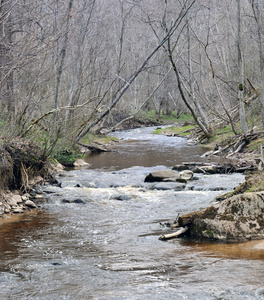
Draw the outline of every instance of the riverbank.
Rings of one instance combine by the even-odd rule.
[[[25,297],[54,298],[64,295],[74,299],[77,295],[84,300],[87,296],[101,298],[132,298],[139,293],[141,298],[151,299],[156,297],[172,299],[184,296],[191,299],[221,298],[230,299],[240,295],[251,297],[251,293],[245,291],[249,290],[255,291],[263,287],[263,271],[262,250],[255,249],[253,245],[215,244],[210,241],[198,242],[194,239],[174,239],[165,244],[157,238],[170,230],[168,227],[160,225],[192,210],[200,210],[210,206],[213,198],[225,191],[230,191],[245,179],[242,174],[196,174],[194,180],[186,184],[186,189],[182,191],[150,189],[156,183],[145,183],[144,178],[150,172],[171,168],[176,163],[183,161],[199,161],[206,162],[206,158],[200,158],[204,151],[200,147],[189,143],[187,139],[152,135],[153,128],[144,128],[124,132],[116,132],[116,137],[120,138],[120,143],[115,143],[115,151],[91,156],[89,160],[91,167],[62,172],[64,176],[58,176],[59,185],[44,186],[47,199],[42,205],[42,209],[12,215],[4,220],[0,227],[1,239],[0,247],[1,253],[0,277],[2,284],[0,295],[3,298],[21,298]],[[245,247],[250,247],[253,251],[244,251]],[[236,270],[237,277],[229,270]],[[217,283],[212,289],[212,282]]]
[[[227,171],[237,171],[242,172],[246,175],[244,183],[240,185],[231,192],[218,196],[215,200],[217,203],[202,211],[196,211],[180,216],[178,222],[180,228],[179,235],[190,236],[192,239],[222,241],[227,242],[236,242],[252,240],[260,240],[264,239],[264,178],[263,168],[264,164],[263,154],[264,132],[253,129],[246,135],[235,135],[222,129],[210,140],[201,139],[196,125],[186,124],[183,126],[174,126],[163,129],[161,128],[156,130],[156,134],[165,134],[169,136],[183,136],[188,138],[195,143],[201,143],[210,149],[204,155],[209,161],[215,156],[220,156],[226,159],[230,159],[233,161]]]
[[[53,176],[52,177],[50,166],[47,157],[43,156],[43,151],[35,144],[26,140],[16,139],[7,141],[6,139],[1,140],[0,155],[0,175],[1,179],[0,192],[0,217],[3,218],[15,214],[20,214],[30,210],[38,208],[40,202],[44,201],[43,191],[39,186],[43,184],[47,180],[52,180]]]
[[[43,201],[42,191],[36,192],[33,186],[43,183],[50,175],[48,164],[48,160],[44,157],[41,150],[37,145],[24,141],[17,141],[10,143],[3,143],[3,158],[2,172],[5,185],[2,189],[1,202],[1,213],[3,217],[6,214],[22,213],[30,209],[34,209],[39,205],[34,202]],[[248,149],[246,144],[237,151],[233,151],[234,147],[238,147],[238,143],[233,139],[229,143],[222,141],[221,145],[217,139],[208,146],[215,149],[207,151],[204,155],[208,161],[219,155],[225,157],[233,153],[232,158],[236,163],[214,171],[222,173],[238,171],[246,171],[246,182],[231,192],[217,197],[216,201],[223,201],[237,195],[249,192],[262,192],[264,187],[264,177],[261,170],[255,171],[262,166],[258,163],[261,162],[260,155],[255,151],[254,156],[245,150]],[[194,214],[195,218],[191,217],[191,221],[187,225],[185,221],[181,225],[189,227],[188,234],[193,237],[216,239],[216,235],[211,234],[213,228],[201,230],[207,234],[200,234],[193,226],[197,219],[205,216],[208,217],[208,214],[202,212],[198,214]],[[183,126],[177,126],[174,132],[178,130],[178,134],[167,134],[173,130],[171,128],[165,129],[162,133],[169,136],[182,135],[179,131],[183,131],[185,137],[188,137],[191,144],[199,143],[199,138],[196,131],[191,130],[194,134],[190,135],[190,128],[194,125],[184,123]],[[112,139],[101,137],[96,139],[92,137],[94,144],[93,149],[105,151],[105,145],[109,146],[112,143],[116,143],[117,139]],[[262,226],[261,219],[254,225],[249,219],[250,223],[249,228]],[[63,154],[73,159],[71,151],[64,151]],[[221,218],[218,213],[214,215],[210,214],[210,218]],[[80,147],[84,147],[84,153],[90,145],[81,144]],[[240,206],[241,201],[238,198],[236,206]],[[240,219],[233,218],[233,222],[240,222]],[[232,212],[237,212],[240,208],[233,208]],[[237,141],[241,142],[241,137],[237,137]],[[247,232],[247,239],[251,238]],[[244,160],[247,155],[250,159]],[[260,141],[260,135],[255,135],[259,137],[258,142]],[[215,146],[219,143],[218,150]],[[184,219],[182,215],[179,220]],[[233,234],[232,239],[236,240]],[[232,240],[229,237],[225,240]],[[237,240],[242,240],[240,236]],[[250,173],[249,170],[255,170]],[[231,216],[228,216],[230,222]],[[68,158],[65,162],[69,162]],[[260,214],[256,215],[260,218]]]

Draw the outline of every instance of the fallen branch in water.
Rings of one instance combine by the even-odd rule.
[[[187,227],[183,227],[176,232],[174,232],[170,234],[163,235],[159,237],[159,240],[167,240],[173,238],[178,237],[185,233],[189,228]]]

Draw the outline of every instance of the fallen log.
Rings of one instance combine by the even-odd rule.
[[[178,237],[185,233],[189,228],[187,227],[183,227],[176,232],[174,232],[170,234],[163,235],[159,237],[159,240],[167,240],[173,238]]]
[[[93,153],[107,152],[111,152],[113,151],[107,148],[102,145],[98,144],[99,145],[87,145],[79,142],[78,144],[77,142],[78,145],[88,149]]]
[[[181,164],[188,166],[211,166],[215,164],[203,162],[184,162]]]

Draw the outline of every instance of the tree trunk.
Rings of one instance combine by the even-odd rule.
[[[263,48],[261,19],[259,4],[257,1],[251,0],[252,9],[254,14],[255,22],[256,20],[257,30],[259,53],[259,58],[260,76],[260,96],[261,112],[262,122],[264,125],[264,65]]]
[[[213,133],[212,130],[206,128],[204,124],[200,121],[195,111],[185,96],[182,86],[182,84],[178,70],[175,62],[172,56],[172,52],[170,44],[170,39],[168,39],[168,47],[167,51],[168,53],[169,59],[173,68],[174,72],[176,76],[178,88],[182,99],[187,107],[191,113],[196,123],[201,129],[207,138],[208,138],[212,137]]]
[[[2,0],[0,4],[0,16],[1,20],[0,23],[0,69],[2,69],[0,74],[0,78],[1,98],[4,99],[4,104],[7,108],[10,124],[14,125],[15,118],[16,112],[16,106],[14,94],[14,64],[12,52],[12,34],[13,30],[12,25],[12,9],[14,5],[12,0]]]
[[[70,22],[71,16],[71,12],[74,0],[69,0],[66,16],[66,26],[64,38],[62,48],[59,54],[56,75],[55,98],[54,96],[54,108],[57,109],[58,109],[59,105],[59,95],[61,80],[65,59],[68,44],[69,32]]]
[[[241,46],[241,23],[240,0],[237,0],[237,40],[238,60],[238,68],[239,76],[238,93],[240,122],[243,135],[247,135],[248,129],[245,114],[245,109],[243,100],[244,92],[244,72],[242,55]]]
[[[132,74],[128,80],[126,80],[123,86],[111,101],[111,105],[93,122],[86,127],[85,127],[90,119],[86,120],[79,128],[78,132],[75,138],[75,142],[77,142],[89,132],[91,128],[98,124],[116,105],[130,86],[138,76],[145,68],[149,61],[154,55],[174,33],[180,25],[182,21],[188,12],[195,2],[195,0],[193,0],[188,6],[184,5],[176,18],[165,35],[162,40],[160,40],[158,44],[145,59],[136,71]]]

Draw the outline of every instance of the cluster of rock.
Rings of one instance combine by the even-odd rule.
[[[24,213],[24,211],[35,209],[40,206],[36,204],[44,200],[43,189],[38,186],[34,188],[31,188],[29,192],[21,195],[21,191],[17,190],[13,191],[8,190],[2,193],[1,196],[2,198],[0,202],[0,217],[4,217],[5,215],[12,214],[17,214]]]
[[[255,239],[264,239],[264,192],[248,192],[230,196],[206,209],[202,211],[197,211],[186,214],[179,217],[177,225],[171,228],[179,227],[180,229],[176,232],[160,237],[163,240],[182,235],[189,236],[196,239],[209,239],[218,241],[233,242],[250,240]],[[190,180],[194,179],[194,173],[204,173],[208,174],[223,173],[225,167],[223,166],[199,163],[188,163],[176,166],[171,170],[156,171],[149,174],[145,177],[145,182],[154,182],[152,189],[157,189],[164,190],[168,189],[181,190],[185,188],[186,183]]]
[[[187,235],[196,239],[207,239],[230,242],[239,241],[243,241],[255,239],[264,239],[264,192],[248,192],[230,196],[206,209],[202,211],[197,211],[186,214],[179,217],[177,227],[181,229],[177,232],[160,237],[164,239],[175,237],[182,235]],[[193,178],[195,172],[201,172],[209,174],[222,173],[222,167],[211,165],[205,165],[194,163],[190,163],[176,166],[171,170],[167,170],[152,172],[145,178],[145,182],[156,182],[152,188],[155,189],[169,189],[180,190],[184,189],[187,182]]]
[[[178,172],[174,170],[163,170],[159,171],[156,171],[152,172],[146,176],[145,181],[146,182],[157,182],[152,187],[152,189],[163,190],[167,190],[172,189],[178,191],[182,190],[185,188],[187,181],[192,179],[194,173],[190,170],[185,170]]]
[[[150,189],[165,190],[171,190],[180,191],[185,189],[186,185],[190,180],[195,179],[194,174],[197,173],[210,174],[225,173],[226,170],[225,167],[219,165],[207,163],[201,163],[197,162],[195,163],[189,162],[191,163],[184,163],[180,165],[175,165],[171,170],[167,170],[155,171],[150,173],[146,176],[145,181],[146,182],[154,183]]]

